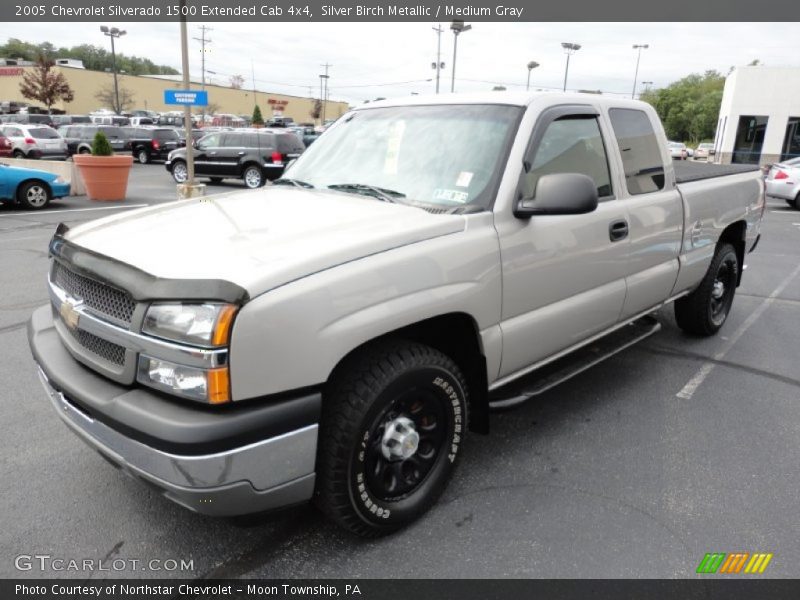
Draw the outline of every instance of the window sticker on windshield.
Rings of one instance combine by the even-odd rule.
[[[471,181],[473,176],[473,172],[467,172],[463,171],[459,173],[455,186],[460,187],[469,187]]]
[[[398,121],[393,123],[390,129],[387,141],[387,147],[383,170],[383,174],[396,175],[398,170],[399,154],[403,136],[406,125],[405,121]]]
[[[433,200],[438,201],[444,201],[462,204],[467,202],[469,194],[466,192],[455,190],[436,188],[433,193]]]

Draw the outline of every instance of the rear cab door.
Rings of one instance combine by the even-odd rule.
[[[526,219],[516,218],[504,211],[494,217],[502,250],[503,294],[501,323],[503,352],[498,384],[542,360],[581,342],[618,322],[626,294],[625,278],[629,239],[610,232],[615,224],[627,223],[627,212],[624,202],[617,196],[618,181],[614,174],[617,162],[609,159],[611,134],[598,108],[589,102],[551,106],[542,110],[535,123],[524,156],[522,170],[515,198],[535,198],[536,184],[542,175],[558,173],[582,173],[593,179],[598,189],[599,203],[597,209],[588,214],[566,215],[537,215]]]
[[[633,317],[670,297],[678,275],[680,250],[683,237],[683,202],[675,185],[671,159],[664,148],[661,125],[654,111],[632,106],[611,107],[605,112],[614,135],[612,139],[613,157],[618,163],[619,182],[617,186],[619,199],[624,203],[628,216],[629,253],[626,269],[627,293],[622,313],[623,318]]]

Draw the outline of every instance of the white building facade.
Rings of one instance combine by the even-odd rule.
[[[800,67],[789,67],[746,66],[737,68],[726,78],[715,141],[717,160],[723,163],[767,164],[800,156]]]

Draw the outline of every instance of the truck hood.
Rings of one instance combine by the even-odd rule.
[[[251,297],[305,276],[377,253],[464,230],[465,220],[462,215],[432,214],[420,208],[382,202],[373,198],[324,190],[309,190],[279,186],[179,201],[124,213],[90,222],[71,229],[64,237],[79,246],[128,264],[157,277],[176,279],[221,279],[237,284],[247,290]]]

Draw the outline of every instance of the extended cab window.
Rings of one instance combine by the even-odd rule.
[[[540,177],[547,174],[566,173],[578,173],[586,175],[593,179],[597,187],[599,197],[606,197],[612,194],[609,169],[606,151],[596,117],[582,115],[573,117],[564,117],[551,122],[541,139],[535,153],[532,167],[524,179],[523,192],[526,197],[534,197],[536,186]]]
[[[628,192],[633,195],[655,192],[663,189],[665,181],[663,160],[660,147],[650,120],[644,111],[632,109],[610,109],[609,115],[621,154]]]

